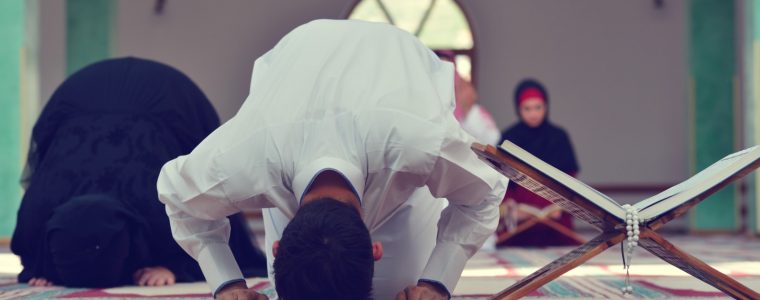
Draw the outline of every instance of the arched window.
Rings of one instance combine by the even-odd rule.
[[[458,3],[454,0],[358,0],[350,11],[347,18],[377,22],[390,23],[415,35],[426,45],[435,51],[445,51],[454,55],[458,71],[461,76],[469,80],[473,80],[474,69],[476,65],[474,39],[468,19]]]

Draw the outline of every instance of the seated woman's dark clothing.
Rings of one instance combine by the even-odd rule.
[[[507,129],[502,134],[502,141],[508,140],[558,169],[573,176],[577,175],[579,168],[569,136],[563,129],[550,122],[548,114],[549,102],[549,96],[542,84],[534,80],[526,79],[516,87],[514,95],[514,104],[520,121]],[[503,236],[522,222],[536,215],[548,214],[552,221],[567,229],[570,233],[573,228],[573,219],[571,215],[554,206],[551,202],[516,184],[510,184],[501,207],[501,216],[496,235]],[[540,246],[573,245],[580,244],[579,238],[574,238],[547,225],[540,223],[505,240],[499,240],[497,246]]]

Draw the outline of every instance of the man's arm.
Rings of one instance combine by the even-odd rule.
[[[166,206],[166,211],[169,218],[173,236],[179,245],[191,256],[197,260],[209,285],[214,292],[227,281],[244,278],[236,262],[228,244],[230,231],[230,227],[226,216],[238,211],[223,195],[223,191],[217,190],[217,185],[205,186],[193,179],[200,176],[194,175],[206,173],[192,166],[187,166],[188,156],[183,156],[167,163],[162,169],[158,181],[158,188],[159,198]]]
[[[239,211],[235,204],[241,201],[252,201],[249,206],[269,206],[251,199],[256,197],[256,185],[251,183],[253,174],[245,173],[256,168],[248,168],[257,156],[256,148],[252,148],[251,141],[256,138],[240,119],[240,114],[212,133],[188,155],[179,157],[165,164],[162,169],[158,179],[157,186],[160,201],[165,204],[174,239],[190,255],[197,260],[206,279],[211,288],[215,292],[226,283],[244,278],[229,247],[230,224],[226,217]]]
[[[438,226],[438,233],[436,245],[422,275],[422,281],[435,284],[439,283],[451,294],[459,279],[467,261],[482,245],[489,236],[493,234],[497,226],[499,214],[498,207],[505,194],[508,180],[478,159],[470,147],[474,139],[459,128],[449,128],[450,135],[444,138],[440,154],[426,183],[434,196],[441,198],[447,198],[450,204],[442,213]]]

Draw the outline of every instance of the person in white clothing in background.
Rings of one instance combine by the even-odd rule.
[[[225,217],[240,211],[263,208],[269,273],[280,299],[449,299],[466,263],[498,226],[498,208],[506,189],[507,179],[478,159],[470,148],[475,139],[463,131],[454,116],[454,76],[452,64],[440,61],[433,52],[409,34],[390,25],[348,20],[318,20],[303,25],[290,32],[271,50],[255,61],[249,95],[237,114],[210,135],[188,155],[178,157],[164,165],[157,183],[159,197],[166,207],[176,241],[197,260],[217,299],[266,299],[247,289],[227,244],[229,226]],[[447,198],[451,204],[443,210],[437,198]]]
[[[434,52],[441,60],[450,62],[454,65],[455,71],[455,76],[454,85],[456,106],[453,114],[464,130],[475,138],[477,142],[484,144],[497,145],[501,140],[501,134],[491,114],[482,106],[478,104],[479,96],[472,83],[468,80],[464,78],[457,72],[456,57],[455,52],[448,50],[439,50]],[[481,249],[487,251],[496,251],[496,234],[492,234],[483,245]],[[443,201],[444,208],[448,202]]]

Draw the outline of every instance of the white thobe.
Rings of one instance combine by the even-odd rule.
[[[271,50],[255,61],[249,95],[237,114],[210,135],[189,154],[170,161],[162,168],[157,185],[160,200],[165,203],[175,239],[199,264],[211,288],[215,290],[224,283],[242,276],[228,246],[229,225],[225,217],[240,211],[264,208],[268,263],[272,264],[271,246],[297,211],[302,197],[314,177],[324,170],[335,170],[345,177],[360,197],[363,219],[373,238],[384,243],[385,257],[376,263],[373,287],[377,299],[391,298],[405,286],[415,284],[419,278],[436,281],[453,291],[466,262],[496,228],[499,206],[508,180],[479,160],[470,148],[473,138],[463,131],[453,116],[453,66],[440,60],[414,37],[389,25],[356,21],[319,20],[302,25],[288,34]],[[441,212],[440,199],[448,198],[450,205]]]

